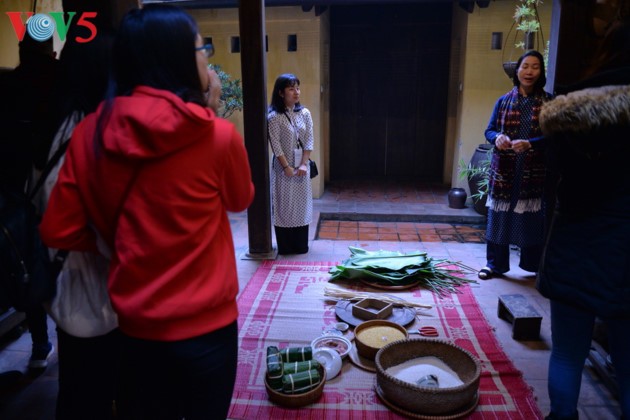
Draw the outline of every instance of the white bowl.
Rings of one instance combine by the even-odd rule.
[[[346,338],[341,336],[333,335],[324,335],[315,339],[311,342],[311,346],[314,351],[319,348],[327,348],[331,349],[335,351],[340,355],[342,359],[346,357],[349,353],[352,346],[352,343]]]
[[[326,372],[326,380],[329,380],[337,376],[341,370],[342,364],[342,360],[338,352],[332,349],[325,347],[321,347],[313,350],[313,359],[318,361],[322,365]]]

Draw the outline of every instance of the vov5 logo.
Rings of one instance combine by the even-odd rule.
[[[29,34],[34,40],[42,42],[51,38],[56,30],[61,41],[64,42],[69,28],[77,12],[67,12],[67,22],[64,18],[64,12],[32,13],[34,12],[6,12],[10,20],[16,35],[18,41],[22,41],[27,30]],[[92,40],[97,34],[97,28],[89,19],[96,18],[97,12],[83,12],[75,25],[86,27],[89,31],[90,35],[86,38],[77,36],[74,40],[80,43],[86,43]],[[23,20],[23,15],[26,15],[26,21]]]

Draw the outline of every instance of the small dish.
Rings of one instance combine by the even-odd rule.
[[[324,335],[315,339],[311,342],[311,346],[313,349],[313,351],[320,348],[328,348],[335,351],[339,354],[341,358],[345,358],[348,354],[353,344],[346,338],[341,336],[333,335]]]
[[[338,352],[332,349],[325,347],[321,347],[313,350],[313,359],[318,361],[322,365],[326,371],[326,380],[332,379],[338,375],[341,370],[342,365],[342,361],[341,357]]]
[[[342,332],[344,332],[348,330],[349,329],[349,325],[347,323],[343,322],[338,322],[334,324],[334,328],[339,331]]]
[[[325,331],[322,334],[322,336],[343,336],[343,332],[333,328]]]

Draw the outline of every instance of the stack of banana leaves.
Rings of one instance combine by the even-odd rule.
[[[475,280],[465,278],[464,275],[474,272],[475,270],[458,262],[451,261],[444,259],[434,259],[428,256],[426,252],[419,251],[407,253],[381,250],[373,252],[354,247],[349,247],[352,256],[341,264],[331,268],[329,272],[331,275],[330,282],[344,279],[355,280],[364,280],[377,285],[386,286],[406,286],[417,284],[432,291],[440,296],[444,296],[450,293],[457,292],[457,287],[467,283],[476,283]]]

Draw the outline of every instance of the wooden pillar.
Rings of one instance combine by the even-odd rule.
[[[592,10],[591,3],[586,0],[553,0],[551,26],[550,51],[548,75],[548,90],[553,87],[554,91],[577,82],[581,80],[587,67],[591,61],[593,53],[597,48],[599,41],[592,31]]]
[[[547,77],[546,90],[549,92],[554,92],[555,90],[556,68],[557,70],[558,43],[562,8],[561,7],[561,0],[553,0],[552,4],[552,8],[550,28],[549,49],[547,72]]]
[[[265,27],[264,0],[239,0],[239,16],[243,97],[243,105],[244,136],[255,187],[255,198],[248,211],[248,226],[249,248],[248,257],[254,259],[274,259],[277,253],[272,249],[271,232],[270,183],[267,131],[266,61],[265,50]]]

